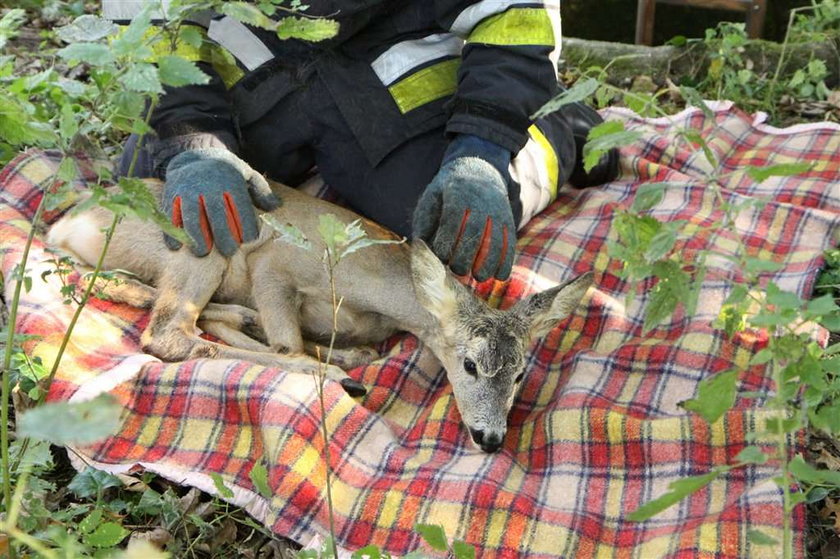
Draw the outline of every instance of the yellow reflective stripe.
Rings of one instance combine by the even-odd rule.
[[[179,35],[175,42],[175,47],[173,52],[171,40],[170,42],[165,34],[162,34],[161,39],[154,42],[151,46],[154,59],[167,55],[177,55],[193,62],[200,61],[208,62],[205,52],[204,43],[199,47],[189,44],[180,37],[180,33],[185,27],[179,28]],[[197,26],[189,26],[198,30],[204,40],[206,40],[206,33],[204,29]],[[153,28],[146,30],[147,39],[158,30]]]
[[[467,42],[500,45],[555,45],[555,39],[554,30],[548,13],[545,8],[517,8],[513,7],[505,12],[488,17],[481,21],[468,36]]]
[[[388,89],[403,114],[432,101],[453,94],[457,85],[457,71],[461,60],[456,58],[437,63],[422,69],[390,86]]]
[[[245,75],[245,71],[237,65],[235,58],[228,51],[213,43],[209,43],[210,57],[209,61],[214,69],[219,75],[227,89],[231,88]]]
[[[536,124],[532,124],[528,130],[529,135],[533,138],[542,149],[544,153],[544,160],[549,181],[549,186],[550,200],[554,200],[557,196],[558,185],[559,163],[555,150],[549,141]]]

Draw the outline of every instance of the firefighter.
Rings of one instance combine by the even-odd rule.
[[[318,43],[279,39],[275,34],[211,12],[195,12],[187,23],[206,37],[206,44],[194,50],[179,42],[179,53],[192,57],[210,78],[208,84],[168,88],[150,118],[155,135],[138,147],[136,137],[130,138],[120,167],[123,173],[139,147],[137,174],[165,179],[162,210],[192,238],[194,254],[204,256],[214,247],[227,256],[258,235],[255,207],[268,211],[280,204],[261,176],[294,186],[304,181],[316,168],[325,181],[356,211],[402,235],[425,240],[454,273],[481,279],[510,277],[517,231],[552,201],[565,181],[581,187],[607,182],[617,175],[617,152],[609,152],[589,174],[582,170],[581,153],[588,130],[602,120],[594,110],[577,103],[533,122],[529,116],[559,92],[556,69],[560,41],[559,2],[524,0],[309,0],[306,15],[334,18],[340,25],[337,37]],[[118,23],[128,23],[145,3],[103,0],[104,16]],[[180,243],[167,237],[169,248],[178,249]]]

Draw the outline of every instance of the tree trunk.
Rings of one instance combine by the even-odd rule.
[[[661,84],[668,77],[677,82],[684,78],[699,80],[705,78],[711,58],[708,46],[702,42],[690,43],[684,46],[647,46],[569,38],[564,37],[560,66],[561,70],[573,68],[584,70],[593,66],[607,68],[608,81],[614,85],[627,86],[635,76],[644,75],[650,76]],[[749,41],[742,56],[752,64],[751,70],[757,74],[775,74],[784,47],[784,62],[781,73],[782,78],[792,75],[795,70],[806,66],[813,57],[825,61],[829,73],[825,80],[830,89],[840,84],[840,36],[833,36],[821,41],[788,44],[786,48],[782,44],[761,40]]]

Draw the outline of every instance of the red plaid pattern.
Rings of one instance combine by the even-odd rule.
[[[472,448],[439,363],[411,335],[392,339],[386,357],[349,374],[370,387],[369,395],[356,401],[331,381],[326,386],[327,417],[321,417],[312,377],[240,362],[199,360],[168,365],[140,353],[138,340],[147,319],[144,311],[95,300],[84,313],[50,394],[50,400],[79,400],[109,390],[126,406],[121,431],[98,444],[75,450],[88,462],[116,472],[147,468],[173,480],[215,492],[209,473],[217,472],[234,491],[234,499],[276,532],[304,543],[326,531],[324,444],[317,428],[325,420],[329,429],[339,545],[351,549],[373,543],[397,555],[419,547],[416,523],[442,524],[449,536],[475,545],[481,557],[775,557],[774,550],[750,545],[746,533],[754,528],[779,539],[782,510],[772,466],[752,466],[732,471],[647,523],[630,523],[624,517],[642,503],[663,493],[671,481],[732,462],[763,415],[756,400],[743,398],[714,426],[680,409],[677,403],[694,395],[699,380],[732,367],[741,367],[740,388],[747,392],[773,389],[763,366],[744,367],[767,340],[761,332],[747,332],[730,341],[709,326],[728,292],[725,280],[740,276],[727,260],[714,260],[695,316],[680,312],[645,336],[641,333],[648,286],[625,308],[626,283],[616,275],[622,264],[606,255],[614,211],[630,204],[640,183],[666,180],[674,185],[651,213],[664,220],[687,219],[690,232],[718,218],[702,176],[709,167],[703,156],[675,141],[675,128],[687,125],[704,132],[719,160],[728,199],[762,197],[768,204],[743,212],[736,225],[752,253],[784,265],[771,279],[807,298],[826,250],[840,235],[840,127],[825,124],[776,130],[726,104],[718,104],[712,122],[695,109],[668,119],[646,120],[621,109],[605,114],[644,134],[642,141],[622,151],[622,177],[607,186],[579,191],[564,187],[557,202],[530,223],[522,235],[512,282],[506,285],[487,283],[477,289],[492,302],[506,307],[526,294],[594,269],[597,288],[576,313],[532,348],[524,387],[510,415],[510,429],[502,452],[490,456]],[[2,271],[8,276],[18,262],[34,207],[56,160],[38,153],[24,153],[0,174]],[[34,285],[23,301],[17,329],[42,337],[25,348],[49,364],[73,309],[63,304],[52,275],[40,280],[50,258],[36,242],[29,269]],[[740,170],[744,164],[814,161],[814,169],[800,176],[772,178],[758,186]],[[697,233],[680,247],[687,254],[711,248],[725,252],[734,249],[728,233]],[[266,500],[256,493],[248,474],[258,461],[267,466],[273,497]],[[796,550],[802,556],[804,516],[801,506],[795,510]],[[91,179],[89,167],[80,162],[81,182]]]

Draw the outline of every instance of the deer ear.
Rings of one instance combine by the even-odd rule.
[[[530,333],[532,338],[542,337],[552,330],[559,321],[569,316],[576,308],[593,282],[593,272],[587,272],[568,281],[561,285],[530,296],[517,304],[513,309],[530,322]]]
[[[412,242],[411,257],[411,263],[412,279],[416,296],[421,305],[441,324],[451,324],[457,312],[459,290],[464,288],[449,274],[446,268],[440,260],[422,240],[416,239]]]

